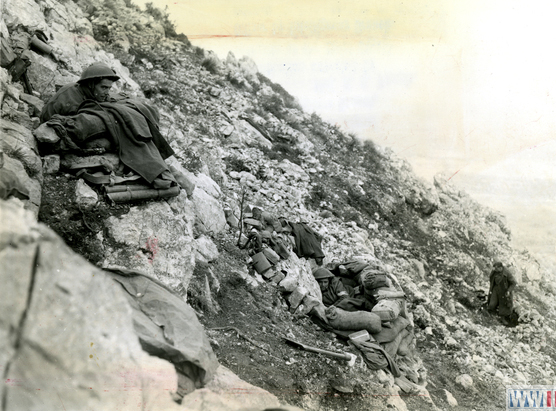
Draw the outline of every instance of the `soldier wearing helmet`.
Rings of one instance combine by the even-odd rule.
[[[495,313],[497,311],[504,325],[508,325],[510,317],[514,310],[513,303],[513,291],[517,283],[513,275],[503,264],[500,260],[495,260],[489,279],[490,283],[488,298],[488,312]]]
[[[75,83],[70,84],[63,87],[47,102],[42,111],[40,116],[41,122],[46,122],[55,114],[66,115],[74,115],[82,102],[86,100],[93,100],[101,102],[111,100],[109,92],[114,82],[120,78],[113,69],[102,63],[95,63],[84,70],[79,80]]]
[[[319,285],[322,295],[323,304],[327,307],[334,305],[347,311],[356,311],[362,309],[364,305],[364,301],[354,297],[355,293],[353,288],[344,286],[340,278],[336,277],[327,269],[323,267],[319,267],[314,271],[313,275]]]

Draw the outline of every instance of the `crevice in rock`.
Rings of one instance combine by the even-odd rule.
[[[11,358],[7,361],[3,376],[3,381],[6,381],[13,361],[16,357],[22,343],[23,333],[29,309],[31,304],[37,270],[39,264],[40,250],[40,245],[37,245],[35,249],[33,260],[31,276],[28,289],[26,305],[19,321],[19,325],[15,331],[16,335],[14,346],[14,353]],[[8,389],[6,386],[3,391],[2,406],[2,411],[7,411],[7,397]]]
[[[26,345],[31,348],[42,356],[44,360],[52,364],[55,364],[58,370],[66,372],[68,371],[67,368],[62,367],[55,357],[50,354],[41,346],[31,341],[26,341]]]

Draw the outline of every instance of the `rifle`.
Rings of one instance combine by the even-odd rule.
[[[236,246],[240,247],[241,238],[242,234],[243,226],[243,216],[244,204],[246,196],[246,191],[245,187],[242,187],[242,193],[240,205],[240,215],[239,228],[240,228],[237,242]]]

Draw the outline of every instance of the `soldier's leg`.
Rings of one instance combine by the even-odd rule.
[[[499,303],[498,293],[498,289],[494,288],[490,296],[490,300],[488,302],[488,311],[492,313],[495,313]]]

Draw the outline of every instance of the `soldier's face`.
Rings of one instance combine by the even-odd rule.
[[[318,282],[320,289],[322,292],[326,291],[329,285],[329,279],[327,278],[325,279],[319,279]]]
[[[100,101],[106,101],[109,95],[109,93],[113,83],[113,81],[106,79],[102,79],[100,82],[95,85],[93,89],[93,93],[95,100]]]

